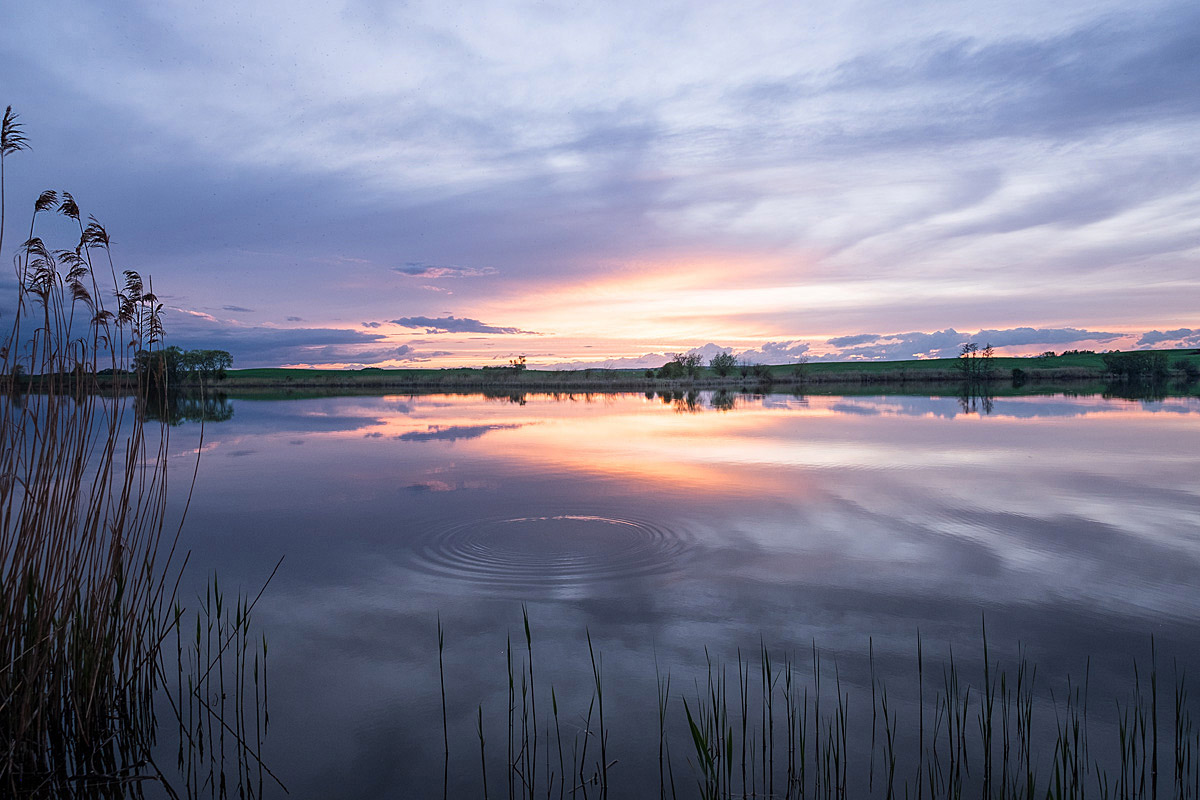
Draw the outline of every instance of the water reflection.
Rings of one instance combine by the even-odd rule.
[[[215,423],[227,421],[233,417],[234,407],[225,393],[218,392],[204,393],[182,392],[173,392],[164,394],[152,394],[144,400],[144,415],[147,420],[165,422],[172,426],[198,422]]]
[[[258,566],[286,553],[288,562],[257,610],[272,636],[273,714],[281,730],[336,732],[318,742],[306,734],[276,746],[272,759],[304,796],[388,796],[415,785],[440,790],[441,752],[436,626],[439,613],[446,630],[450,726],[470,749],[480,704],[490,742],[504,742],[506,633],[519,627],[521,602],[530,604],[539,656],[564,708],[586,712],[590,680],[585,632],[602,651],[625,781],[656,772],[655,661],[687,686],[709,651],[729,661],[764,642],[796,652],[817,643],[837,661],[848,686],[867,687],[867,639],[872,636],[878,669],[902,684],[912,674],[914,632],[920,628],[931,652],[974,653],[984,612],[995,650],[1012,655],[1022,641],[1051,689],[1068,669],[1081,676],[1088,654],[1098,704],[1124,690],[1129,659],[1154,631],[1161,651],[1195,662],[1200,623],[1200,497],[1195,398],[1109,399],[1099,396],[990,397],[986,411],[957,397],[683,394],[490,397],[457,395],[318,398],[285,402],[232,400],[238,413],[205,433],[205,453],[189,523],[221,575],[253,584]],[[464,754],[459,794],[478,793]],[[978,656],[963,655],[963,669],[979,667]]]

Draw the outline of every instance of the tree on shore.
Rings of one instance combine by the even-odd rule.
[[[709,365],[719,376],[724,377],[733,372],[737,365],[737,359],[730,353],[719,353],[711,358]]]
[[[701,356],[696,353],[670,353],[672,360],[663,365],[657,373],[657,378],[674,379],[687,377],[693,378],[697,375],[701,362]]]
[[[969,342],[961,345],[958,359],[958,368],[964,380],[971,381],[985,380],[992,377],[992,367],[994,356],[994,347],[988,342],[982,350],[976,342]]]
[[[208,349],[184,350],[176,346],[170,346],[157,351],[140,350],[135,356],[135,371],[146,378],[148,384],[170,389],[191,381],[198,382],[203,388],[211,382],[223,380],[226,376],[226,370],[232,367],[232,357],[227,351]]]

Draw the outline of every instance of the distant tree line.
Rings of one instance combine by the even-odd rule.
[[[721,352],[711,358],[707,367],[721,377],[727,377],[736,372],[743,378],[756,377],[760,383],[771,383],[774,379],[774,374],[768,365],[754,363],[745,358],[739,359],[731,353]],[[647,369],[644,374],[648,378],[671,379],[697,378],[703,366],[702,355],[694,353],[670,353],[671,359],[657,370]],[[802,377],[805,358],[795,365],[791,374],[795,377]]]

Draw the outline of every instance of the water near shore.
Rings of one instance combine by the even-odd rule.
[[[1168,717],[1172,659],[1200,667],[1200,399],[1134,401],[1060,395],[1011,398],[738,396],[696,395],[521,396],[518,402],[472,395],[341,397],[283,401],[233,400],[225,422],[178,427],[171,440],[181,473],[197,445],[204,450],[186,529],[194,563],[215,565],[224,586],[260,584],[281,554],[287,559],[254,612],[271,645],[269,763],[297,797],[441,796],[444,764],[437,626],[443,625],[450,796],[482,796],[478,722],[481,716],[493,796],[506,795],[505,747],[509,705],[508,634],[518,666],[527,658],[521,607],[526,603],[532,634],[541,758],[548,758],[551,684],[568,753],[585,725],[594,680],[586,635],[601,659],[612,796],[659,796],[657,674],[673,676],[669,714],[683,720],[682,698],[705,693],[706,658],[727,666],[734,687],[739,653],[757,672],[760,643],[811,683],[814,641],[827,687],[836,674],[849,698],[851,775],[867,768],[869,752],[854,749],[871,734],[871,664],[902,714],[898,747],[911,746],[917,720],[917,632],[922,638],[928,695],[941,688],[950,648],[964,677],[982,682],[981,625],[985,618],[991,659],[1014,668],[1022,653],[1036,665],[1039,704],[1088,678],[1096,759],[1115,738],[1115,703],[1130,700],[1135,656],[1147,671],[1153,634],[1163,683],[1160,713]],[[687,728],[670,729],[673,767],[683,797],[696,792]]]

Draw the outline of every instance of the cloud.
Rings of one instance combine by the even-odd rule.
[[[458,333],[467,332],[497,334],[522,334],[537,335],[532,331],[527,331],[512,327],[503,327],[488,325],[478,320],[448,316],[436,319],[423,316],[417,316],[389,320],[393,324],[410,328],[422,328],[426,334],[453,332]]]
[[[703,363],[707,364],[712,357],[729,352],[730,348],[722,347],[714,343],[710,342],[706,344],[689,350],[688,349],[687,354],[700,356]]]
[[[215,323],[219,322],[215,317],[207,313],[175,306],[169,306],[167,310],[178,312],[197,319]]]
[[[846,347],[864,344],[883,338],[880,334],[865,333],[847,336],[835,337],[828,340],[828,344],[835,347]]]
[[[395,357],[399,361],[416,363],[425,362],[441,357],[453,355],[452,351],[437,350],[420,352],[409,343],[401,346],[394,351]]]
[[[388,338],[382,334],[339,328],[291,328],[247,325],[223,322],[205,314],[178,309],[186,314],[184,318],[169,316],[165,322],[167,343],[187,349],[223,349],[233,355],[235,368],[266,367],[300,363],[314,364],[373,363],[393,356],[383,354],[396,349],[378,347]]]
[[[1088,341],[1106,342],[1121,338],[1126,334],[1068,328],[1038,329],[1027,326],[1001,330],[986,329],[973,333],[959,332],[952,328],[933,332],[911,332],[888,334],[860,334],[831,338],[827,343],[836,348],[834,352],[823,355],[820,360],[904,360],[916,358],[952,358],[958,356],[960,345],[969,342],[976,342],[981,345],[990,344],[996,347],[1012,347],[1029,345],[1066,344]]]
[[[605,369],[657,369],[672,359],[666,353],[649,353],[641,356],[625,357],[591,361],[581,361],[577,360],[554,362],[536,365],[530,365],[532,369],[564,370]]]
[[[1152,346],[1167,342],[1178,342],[1181,346],[1194,347],[1200,346],[1200,329],[1179,328],[1165,331],[1153,330],[1145,333],[1137,342],[1137,346]]]
[[[297,322],[304,321],[302,317],[296,316],[287,316],[285,321],[293,322]]]
[[[361,322],[361,326],[368,328],[373,328],[372,329],[381,327],[381,323],[374,321]]]
[[[474,425],[470,426],[454,425],[446,426],[432,425],[425,431],[414,431],[398,435],[394,438],[403,441],[448,441],[452,442],[464,439],[471,439],[478,438],[492,431],[514,429],[524,426],[521,424],[493,424],[489,425]]]
[[[982,343],[990,343],[995,346],[1014,346],[1032,344],[1067,344],[1082,341],[1091,341],[1106,342],[1121,338],[1127,334],[1120,333],[1084,330],[1073,328],[1040,329],[1028,327],[1018,327],[1004,330],[981,330],[973,336]]]
[[[737,356],[741,360],[772,364],[795,362],[807,359],[810,346],[807,342],[794,341],[767,342],[758,348],[744,351]]]
[[[420,277],[428,279],[477,277],[495,275],[499,271],[491,267],[483,267],[479,268],[428,264],[420,262],[409,262],[402,266],[392,267],[392,270],[406,276],[413,277]]]
[[[254,313],[254,309],[245,308],[240,306],[234,305],[222,305],[222,310],[239,313]]]

